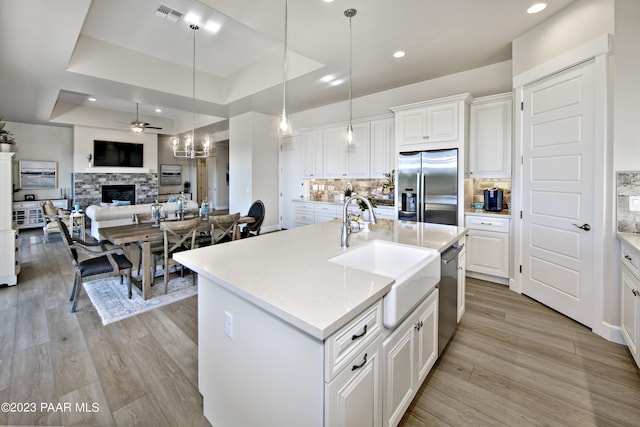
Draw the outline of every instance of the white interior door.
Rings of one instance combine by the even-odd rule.
[[[588,61],[525,87],[523,92],[522,213],[522,287],[523,293],[587,326],[592,327],[593,268],[594,256],[592,224],[594,220],[593,174],[595,129],[594,125],[595,93],[594,62]]]

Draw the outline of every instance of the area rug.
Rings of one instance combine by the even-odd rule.
[[[168,293],[164,294],[164,286],[161,278],[157,278],[155,285],[151,287],[151,297],[144,301],[134,287],[132,298],[128,299],[126,283],[120,283],[120,278],[106,278],[83,283],[84,288],[102,321],[103,325],[107,325],[152,309],[166,305],[197,294],[197,286],[193,285],[191,274],[187,273],[184,277],[172,276],[168,284]]]

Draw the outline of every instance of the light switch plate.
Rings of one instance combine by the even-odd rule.
[[[640,196],[629,196],[629,211],[640,211]]]

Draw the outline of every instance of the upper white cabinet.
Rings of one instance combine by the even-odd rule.
[[[469,162],[468,169],[468,177],[473,178],[511,178],[512,114],[512,97],[511,93],[497,95],[490,96],[474,99],[470,109],[470,133],[468,158]]]
[[[392,108],[396,116],[396,140],[400,151],[410,150],[429,149],[432,144],[443,143],[448,146],[454,146],[465,141],[467,110],[472,97],[468,94],[455,96]]]
[[[395,169],[395,163],[396,159],[395,150],[395,120],[391,118],[371,120],[370,127],[371,136],[370,140],[371,142],[370,178],[384,178],[384,174],[390,172]]]
[[[335,126],[324,130],[325,166],[325,178],[365,178],[369,177],[370,138],[370,127],[369,122],[353,124],[354,136],[354,142],[350,145],[346,139],[346,126]]]
[[[304,155],[304,176],[307,178],[324,178],[324,132],[321,130],[315,130],[303,133]]]

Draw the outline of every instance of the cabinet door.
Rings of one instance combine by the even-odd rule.
[[[371,122],[371,146],[370,177],[379,179],[384,178],[384,173],[388,173],[395,169],[395,155],[394,136],[395,132],[394,119],[385,119],[375,120]]]
[[[415,323],[411,321],[405,321],[386,339],[383,345],[384,363],[384,386],[383,401],[384,405],[383,416],[385,427],[397,425],[408,407],[417,389],[415,373],[416,369],[415,348],[416,342]]]
[[[326,413],[325,426],[330,427],[361,427],[381,426],[382,422],[381,364],[380,359],[382,336],[380,335],[339,374],[325,388]]]
[[[505,233],[480,230],[470,229],[466,240],[467,244],[466,253],[466,270],[482,273],[504,278],[509,278],[509,234]]]
[[[324,178],[324,136],[322,131],[311,131],[303,135],[304,153],[304,175],[308,178]]]
[[[426,142],[434,142],[457,141],[459,124],[458,119],[458,103],[445,103],[426,106]]]
[[[427,118],[427,110],[423,107],[413,109],[411,110],[401,111],[396,114],[396,120],[398,144],[403,145],[413,144],[425,142],[425,138],[427,134],[426,126]]]
[[[638,350],[639,336],[638,325],[640,321],[638,312],[640,296],[635,295],[640,291],[640,283],[637,278],[633,275],[627,266],[623,264],[621,269],[622,287],[621,310],[621,326],[622,334],[628,346],[629,350],[638,364],[640,364]]]
[[[416,327],[415,326],[417,339],[416,344],[416,351],[417,385],[420,386],[435,363],[438,356],[438,292],[434,291],[421,306],[418,316]]]
[[[368,121],[367,123],[359,123],[353,125],[354,133],[354,142],[351,144],[347,144],[347,160],[346,158],[347,174],[347,178],[368,178],[370,171],[369,163],[370,161],[370,125]]]
[[[330,178],[343,178],[347,176],[347,150],[346,127],[341,126],[327,129],[324,131],[325,149],[325,177]]]
[[[511,131],[511,94],[506,97],[500,97],[497,101],[475,103],[471,106],[469,156],[469,177],[474,178],[511,178],[511,146],[512,142]]]

